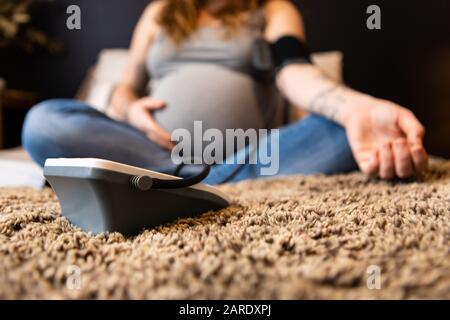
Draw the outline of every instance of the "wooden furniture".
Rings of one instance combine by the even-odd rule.
[[[0,149],[3,149],[5,146],[5,140],[6,136],[5,129],[5,124],[7,120],[4,114],[9,111],[17,110],[25,112],[37,103],[38,103],[40,99],[38,94],[31,92],[9,89],[6,88],[5,83],[0,81]]]

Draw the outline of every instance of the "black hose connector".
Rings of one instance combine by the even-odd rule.
[[[147,176],[132,176],[129,183],[130,183],[131,188],[141,191],[148,191],[151,189],[175,189],[186,188],[197,184],[202,182],[209,174],[211,169],[209,165],[203,163],[203,168],[200,173],[191,177],[186,178],[172,179],[160,179],[154,178]],[[178,174],[181,170],[182,166],[177,169]]]
[[[153,180],[151,177],[147,176],[132,176],[130,180],[130,184],[132,188],[141,191],[147,191],[151,189],[153,185]]]

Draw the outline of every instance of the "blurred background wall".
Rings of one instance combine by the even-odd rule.
[[[296,3],[302,12],[306,23],[308,39],[312,51],[341,50],[345,56],[345,79],[350,86],[376,96],[392,100],[412,109],[428,128],[426,144],[433,154],[450,158],[450,0],[430,0],[426,1],[410,0],[297,0]],[[89,67],[94,64],[98,53],[103,48],[128,47],[134,25],[149,0],[57,0],[52,9],[37,14],[36,21],[54,37],[64,41],[66,51],[53,57],[41,52],[31,56],[17,52],[0,50],[0,76],[6,78],[9,87],[38,92],[43,97],[73,97]],[[73,3],[82,8],[82,31],[70,31],[65,28],[66,8]],[[382,30],[369,31],[366,27],[366,8],[373,3],[382,8]],[[9,116],[7,131],[9,147],[20,142],[19,135],[23,114]]]

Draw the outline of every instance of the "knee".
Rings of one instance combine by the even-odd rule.
[[[65,127],[63,123],[65,117],[63,113],[66,108],[71,104],[71,100],[66,100],[56,99],[42,102],[32,108],[26,116],[22,130],[22,143],[24,147],[35,161],[42,165],[45,163],[45,151],[57,137],[56,128]]]
[[[65,101],[59,100],[49,100],[40,103],[33,107],[26,115],[22,130],[22,141],[25,147],[30,143],[31,143],[37,138],[42,137],[49,128],[48,122],[51,117],[54,117],[55,113],[57,114],[60,107]]]

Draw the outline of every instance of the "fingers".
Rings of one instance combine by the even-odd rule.
[[[398,124],[400,128],[403,132],[407,138],[408,142],[412,145],[421,144],[423,143],[423,139],[425,135],[425,129],[423,126],[411,111],[405,109],[400,115],[398,120]]]
[[[398,139],[392,143],[386,143],[380,148],[379,155],[380,167],[379,174],[380,178],[388,180],[392,179],[396,177],[403,178],[407,178],[411,176],[416,172],[421,172],[427,169],[428,165],[428,156],[423,146],[421,145],[410,146],[406,140],[407,139]]]
[[[149,125],[149,129],[147,130],[147,134],[150,139],[162,147],[171,150],[174,146],[174,144],[171,140],[171,136],[169,132],[168,132],[164,129],[150,116],[149,115],[148,121]]]
[[[161,100],[155,99],[151,97],[141,98],[140,102],[143,106],[149,110],[157,110],[165,107],[166,106],[166,102]]]
[[[379,163],[378,156],[376,151],[369,150],[367,151],[362,151],[356,152],[356,161],[357,161],[360,168],[363,173],[369,176],[373,176],[377,175],[379,168]]]
[[[405,139],[397,139],[393,144],[393,153],[394,157],[395,171],[396,175],[400,178],[407,178],[413,175],[414,171],[414,167],[408,143]]]
[[[389,180],[394,178],[396,174],[393,152],[391,143],[385,143],[380,149],[379,155],[380,165],[379,175],[382,179],[386,179]]]
[[[412,164],[414,171],[421,172],[427,169],[429,160],[428,155],[423,145],[423,139],[425,135],[425,129],[423,126],[411,111],[404,109],[400,116],[398,121],[398,125],[405,135],[409,144]]]
[[[422,144],[417,144],[410,147],[410,151],[412,156],[413,163],[416,171],[418,172],[422,172],[426,170],[428,166],[429,158],[427,153],[425,149]]]
[[[153,132],[151,132],[147,135],[149,139],[157,144],[161,147],[168,150],[172,150],[174,146],[174,145],[169,139],[169,141],[163,138],[157,134]]]
[[[369,176],[378,176],[383,179],[389,180],[396,177],[403,178],[407,178],[413,175],[415,171],[420,172],[426,170],[428,163],[428,156],[423,146],[418,145],[410,147],[406,139],[398,139],[392,143],[385,143],[378,151],[368,150],[360,150],[354,154],[355,156],[360,168],[363,173]]]
[[[137,103],[138,111],[134,116],[135,120],[134,125],[140,129],[141,131],[145,132],[148,138],[163,148],[171,150],[175,146],[171,140],[171,134],[161,127],[154,119],[151,111],[157,110],[162,108],[166,106],[166,103],[164,101],[155,99],[151,97],[141,98]]]

